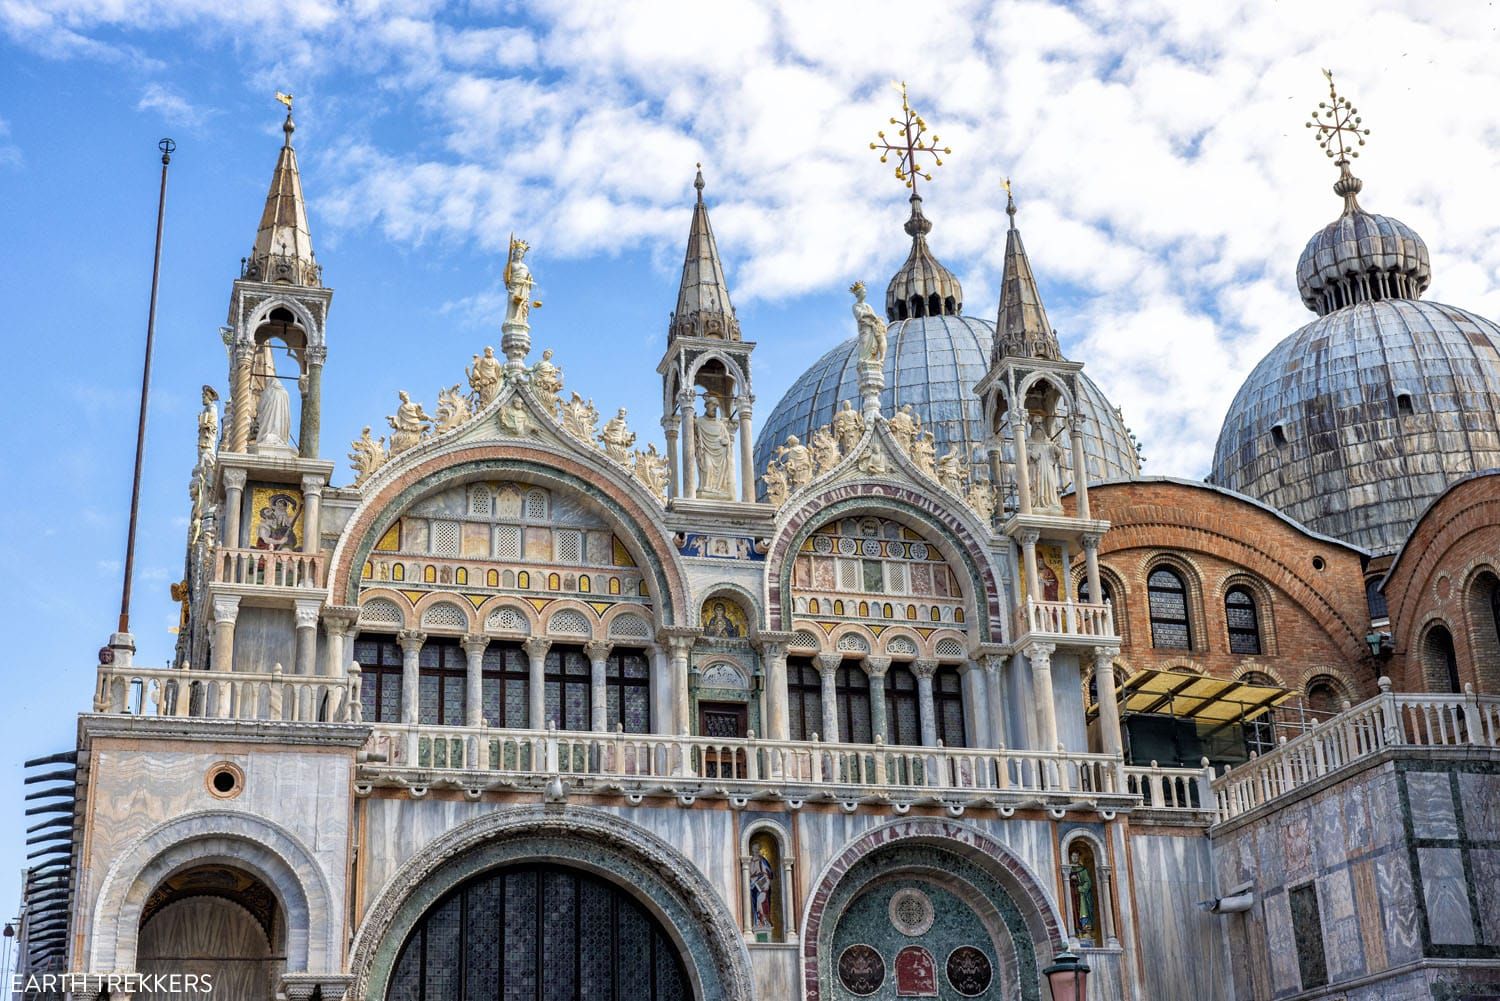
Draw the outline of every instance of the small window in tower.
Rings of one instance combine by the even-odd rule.
[[[271,311],[268,318],[273,321],[284,323],[295,323],[295,317],[290,311],[284,307],[279,307]]]
[[[1274,444],[1279,448],[1284,447],[1287,443],[1286,435],[1282,425],[1278,424],[1271,427],[1271,434]]]
[[[1405,417],[1412,416],[1414,412],[1412,396],[1408,393],[1400,393],[1397,397],[1397,410],[1398,416]]]

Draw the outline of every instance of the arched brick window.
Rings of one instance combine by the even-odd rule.
[[[1181,574],[1168,567],[1157,567],[1148,576],[1148,599],[1153,647],[1161,649],[1191,649],[1191,630],[1187,606],[1187,589]]]
[[[1226,594],[1225,610],[1230,651],[1235,654],[1256,655],[1262,653],[1258,607],[1255,598],[1248,588],[1242,585],[1230,588]]]
[[[1428,633],[1423,645],[1423,661],[1429,684],[1434,689],[1457,693],[1462,691],[1453,636],[1445,625],[1436,625]]]

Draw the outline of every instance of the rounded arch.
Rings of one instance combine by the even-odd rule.
[[[1191,559],[1174,552],[1156,552],[1146,557],[1142,562],[1141,578],[1146,587],[1148,602],[1148,625],[1152,631],[1148,637],[1153,648],[1174,649],[1158,645],[1155,626],[1158,616],[1149,610],[1153,576],[1164,570],[1174,574],[1182,583],[1187,633],[1187,645],[1183,649],[1197,652],[1207,648],[1205,638],[1205,615],[1203,579],[1198,567]]]
[[[383,588],[371,588],[361,592],[357,603],[361,610],[358,621],[359,629],[370,631],[399,631],[415,627],[417,621],[412,604],[408,598],[396,591]]]
[[[1214,598],[1217,605],[1222,611],[1226,626],[1225,643],[1229,643],[1231,637],[1227,631],[1233,624],[1229,619],[1229,603],[1234,592],[1243,591],[1249,595],[1253,602],[1253,613],[1260,648],[1259,656],[1276,656],[1279,652],[1276,628],[1276,615],[1277,603],[1274,591],[1261,577],[1243,570],[1230,573],[1220,580],[1214,590]],[[1233,647],[1227,645],[1226,649],[1234,652]]]
[[[652,615],[643,608],[622,603],[615,606],[605,613],[601,621],[600,632],[614,641],[625,641],[636,640],[645,645],[654,644],[657,632]]]
[[[711,583],[696,601],[697,608],[701,610],[707,603],[718,597],[730,597],[745,612],[751,628],[752,638],[764,628],[764,610],[760,601],[750,590],[737,583],[726,581]]]
[[[748,382],[739,364],[728,353],[715,349],[709,349],[698,355],[690,366],[687,373],[687,385],[694,385],[699,372],[710,362],[717,362],[723,366],[725,374],[733,380],[737,394],[743,394]]]
[[[879,640],[870,628],[858,623],[846,623],[838,626],[828,635],[821,649],[830,653],[836,652],[861,656],[872,653],[880,649]]]
[[[964,601],[966,619],[972,623],[980,642],[1001,640],[991,632],[996,627],[1003,634],[1007,630],[1006,594],[966,505],[952,505],[906,486],[888,482],[859,480],[836,484],[804,499],[783,514],[767,552],[766,594],[765,599],[766,617],[771,629],[779,631],[793,618],[791,581],[794,558],[813,531],[833,520],[863,515],[887,517],[919,531],[942,555],[956,574]]]
[[[383,886],[354,938],[350,953],[351,999],[383,1000],[399,950],[417,921],[444,895],[478,873],[520,862],[545,860],[590,872],[628,890],[661,924],[681,954],[698,1001],[730,1001],[753,996],[749,956],[738,924],[699,869],[672,846],[641,827],[597,809],[574,806],[559,808],[538,805],[482,815],[449,830],[411,857]]]
[[[376,490],[360,502],[330,559],[330,593],[338,600],[357,603],[360,580],[357,570],[368,560],[378,540],[407,509],[422,497],[445,488],[482,479],[509,479],[549,489],[581,493],[594,504],[645,576],[661,622],[670,625],[685,620],[688,589],[670,534],[660,524],[660,512],[648,508],[644,493],[633,477],[615,476],[562,455],[530,446],[485,444],[465,446],[435,454],[377,480]]]
[[[184,869],[213,862],[239,868],[259,879],[275,894],[285,920],[286,972],[327,972],[340,970],[342,951],[342,916],[320,863],[294,835],[270,821],[243,812],[203,811],[181,816],[156,827],[140,837],[112,862],[104,877],[93,913],[94,934],[88,959],[89,970],[134,970],[141,918],[150,894],[168,877]]]
[[[1307,709],[1320,713],[1336,714],[1343,706],[1352,700],[1352,689],[1344,680],[1333,674],[1324,671],[1311,674],[1302,685],[1302,698]]]
[[[476,620],[480,625],[480,632],[497,637],[523,637],[540,634],[541,630],[541,620],[535,608],[529,603],[507,595],[497,595],[486,600],[476,611]],[[503,623],[512,617],[503,615],[506,610],[514,611],[513,626],[507,626]]]
[[[1015,390],[1016,398],[1024,402],[1032,389],[1044,384],[1058,394],[1058,401],[1064,405],[1064,413],[1060,415],[1056,413],[1046,415],[1048,418],[1069,415],[1075,412],[1074,394],[1067,380],[1060,380],[1051,372],[1039,369],[1030,373],[1020,381]]]
[[[306,343],[296,347],[321,348],[325,346],[323,326],[304,303],[293,297],[283,294],[273,294],[256,306],[243,328],[259,343],[259,328],[272,321],[271,314],[278,309],[284,309],[291,313],[297,326],[304,332]]]
[[[1237,666],[1231,675],[1231,680],[1242,681],[1247,684],[1264,684],[1268,682],[1275,687],[1285,688],[1292,687],[1287,684],[1284,674],[1270,666],[1259,662]]]
[[[1476,565],[1467,576],[1462,590],[1467,644],[1471,661],[1476,665],[1500,665],[1500,571],[1492,564],[1487,562]],[[1493,673],[1477,669],[1474,673],[1480,694],[1494,694],[1486,689],[1486,680],[1493,680]]]
[[[477,632],[478,628],[472,604],[459,593],[433,592],[424,595],[416,601],[413,607],[413,615],[420,628],[434,635],[462,635]],[[433,613],[433,621],[429,621],[429,613]],[[457,622],[443,621],[456,618]]]
[[[907,657],[932,656],[932,643],[924,641],[914,629],[904,626],[893,626],[882,631],[877,644],[871,648],[892,656]],[[907,643],[911,644],[911,650],[901,650]],[[897,644],[897,640],[907,641]]]
[[[1419,639],[1418,652],[1424,685],[1427,691],[1437,693],[1460,693],[1463,687],[1457,659],[1457,649],[1451,624],[1445,618],[1433,617],[1424,623],[1418,633]]]
[[[571,598],[557,598],[547,604],[545,610],[545,625],[541,633],[553,639],[562,641],[575,640],[585,642],[604,638],[606,632],[597,612],[583,601]],[[566,613],[577,613],[587,625],[587,633],[574,630],[566,632],[553,632],[562,627],[553,625],[559,616],[566,616],[567,620],[576,621],[575,617]]]

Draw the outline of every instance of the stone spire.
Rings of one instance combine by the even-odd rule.
[[[320,268],[315,261],[300,180],[300,175],[292,139],[295,128],[288,99],[288,111],[283,127],[285,141],[280,151],[251,254],[243,264],[242,277],[250,280],[321,288]]]
[[[926,237],[933,225],[922,213],[922,198],[914,193],[910,196],[911,214],[903,228],[912,239],[912,246],[907,259],[888,284],[886,299],[887,319],[893,321],[930,315],[956,315],[962,312],[963,296],[961,284],[955,275],[935,258],[928,245]]]
[[[740,327],[729,297],[727,284],[703,195],[705,184],[700,165],[694,183],[697,197],[688,238],[678,299],[669,327],[669,341],[681,337],[704,337],[741,341]]]
[[[1007,213],[1010,219],[1002,275],[1002,286],[997,320],[993,361],[1008,356],[1061,360],[1059,343],[1046,315],[1015,219],[1017,210],[1007,182]]]

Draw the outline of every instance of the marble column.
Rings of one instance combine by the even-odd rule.
[[[675,733],[679,735],[689,735],[692,731],[690,712],[691,706],[689,685],[690,655],[695,638],[690,636],[669,636],[667,640],[669,660],[669,670],[672,680],[674,696],[674,716],[673,720]]]
[[[529,676],[528,691],[529,699],[528,728],[535,730],[546,730],[545,675],[546,658],[553,641],[545,637],[532,637],[523,642],[523,648],[528,658]]]
[[[321,496],[325,483],[322,476],[303,476],[301,485],[304,497],[304,506],[302,552],[306,554],[318,554],[321,547]],[[321,585],[322,581],[313,581],[314,585]]]
[[[763,724],[766,736],[772,740],[789,740],[789,718],[787,672],[787,643],[762,641],[761,652],[767,667],[766,694],[766,719]]]
[[[465,724],[471,727],[477,727],[487,725],[483,713],[483,657],[490,641],[487,636],[472,634],[464,637],[463,642],[466,658]]]
[[[398,635],[398,641],[402,651],[403,674],[401,716],[402,722],[408,724],[417,724],[420,719],[419,695],[420,691],[420,653],[426,637],[424,633],[414,630],[402,630]]]
[[[224,525],[223,544],[226,548],[241,548],[240,533],[243,509],[243,492],[247,479],[246,470],[237,468],[223,468],[221,475],[225,493],[223,527]]]
[[[1039,530],[1027,529],[1019,533],[1022,551],[1023,572],[1027,589],[1026,594],[1029,600],[1042,601],[1043,597],[1040,587],[1037,563],[1036,547],[1040,537]]]
[[[922,746],[935,747],[939,740],[935,708],[933,682],[938,663],[934,660],[920,659],[912,663],[911,668],[917,680],[918,706]]]
[[[319,450],[321,399],[321,375],[327,351],[326,347],[314,347],[307,348],[307,370],[304,376],[305,384],[303,389],[298,442],[300,458],[317,459]]]
[[[234,343],[231,350],[232,379],[231,394],[232,417],[229,438],[228,452],[247,453],[251,426],[255,410],[252,387],[252,365],[255,352],[254,340],[240,339]]]
[[[322,602],[318,599],[297,599],[294,603],[295,631],[295,650],[294,657],[295,673],[300,676],[308,677],[316,674],[317,629]]]
[[[1094,648],[1094,674],[1097,703],[1099,710],[1098,721],[1102,751],[1107,754],[1119,754],[1123,751],[1113,665],[1113,658],[1119,654],[1118,648],[1101,646]]]
[[[1029,463],[1026,446],[1028,432],[1025,407],[1018,402],[1012,404],[1011,419],[1013,447],[1018,495],[1017,499],[1019,514],[1032,514]]]
[[[1055,644],[1045,643],[1031,643],[1024,650],[1032,670],[1033,694],[1040,746],[1037,750],[1056,751],[1058,741],[1055,701],[1050,658],[1055,651]]]
[[[1103,604],[1105,600],[1102,588],[1098,559],[1098,552],[1102,536],[1097,533],[1084,533],[1081,538],[1085,559],[1086,579],[1089,591],[1090,603]],[[1118,634],[1118,626],[1115,633]]]
[[[981,747],[992,746],[994,742],[988,710],[988,700],[986,696],[986,679],[982,667],[973,661],[967,661],[959,666],[966,719],[968,724],[968,735],[972,746]]]
[[[864,667],[868,679],[873,739],[879,742],[889,742],[889,734],[885,693],[885,680],[893,658],[887,656],[865,656]]]
[[[1096,859],[1096,869],[1099,879],[1099,887],[1096,895],[1099,911],[1100,934],[1104,944],[1109,947],[1119,947],[1120,943],[1114,919],[1112,893],[1112,868],[1104,864],[1101,859]]]
[[[753,396],[738,399],[740,458],[741,498],[743,502],[754,503],[756,491],[755,484],[756,479],[753,460],[752,409]]]
[[[234,647],[235,625],[240,604],[240,597],[236,595],[216,595],[213,599],[213,639],[210,663],[211,671],[228,672],[235,669],[234,656]]]
[[[1004,748],[1010,746],[1006,723],[1003,688],[1004,680],[1004,667],[1008,658],[1003,654],[983,653],[981,662],[984,668],[990,719],[992,726],[993,747]]]
[[[836,686],[836,672],[842,662],[842,654],[837,652],[818,654],[816,658],[821,682],[822,726],[822,739],[826,742],[835,743],[839,741],[838,712]]]
[[[347,679],[346,660],[348,652],[348,643],[353,634],[358,617],[358,607],[325,606],[322,614],[324,633],[326,637],[325,657],[319,673],[334,682],[342,682]],[[346,688],[341,690],[335,686],[328,702],[327,722],[347,722],[353,719],[346,701],[353,694]]]
[[[1072,456],[1074,491],[1077,503],[1077,516],[1082,519],[1091,519],[1086,460],[1084,448],[1084,417],[1082,413],[1076,412],[1070,415],[1069,422]]]
[[[662,421],[666,444],[666,451],[669,463],[669,472],[668,495],[674,498],[681,495],[678,438],[681,421],[680,417],[674,415]]]
[[[696,413],[696,394],[686,390],[680,397],[682,417],[682,441],[683,445],[682,468],[682,497],[690,500],[696,497],[697,470],[695,425]]]
[[[613,645],[604,641],[595,640],[586,644],[584,649],[591,665],[591,720],[592,730],[596,732],[608,732],[610,728],[608,723],[607,706],[606,676],[607,662]]]

